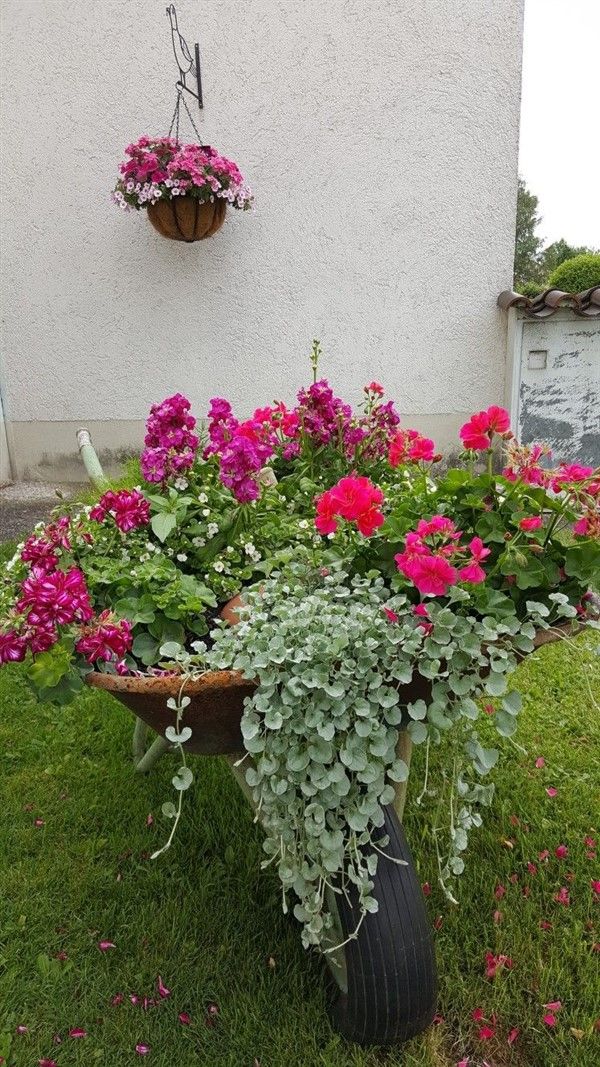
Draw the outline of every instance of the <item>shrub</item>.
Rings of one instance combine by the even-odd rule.
[[[547,286],[571,293],[578,293],[600,284],[600,254],[594,254],[590,253],[577,256],[562,263],[551,273],[548,279]]]
[[[516,286],[516,291],[525,296],[530,298],[534,298],[540,294],[543,290],[543,286],[536,282],[530,281]]]

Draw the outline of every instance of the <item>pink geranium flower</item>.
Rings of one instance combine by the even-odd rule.
[[[538,529],[543,525],[543,519],[539,516],[533,516],[531,517],[526,517],[520,520],[519,525],[520,529],[525,532],[532,532]]]
[[[510,428],[510,414],[504,409],[493,405],[485,411],[474,414],[468,422],[460,428],[460,437],[466,449],[478,451],[486,450],[491,447],[493,434],[502,434],[508,432]]]

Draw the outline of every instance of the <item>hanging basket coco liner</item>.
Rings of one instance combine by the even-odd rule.
[[[147,212],[150,223],[162,236],[170,239],[190,243],[206,239],[216,233],[222,226],[225,218],[227,205],[224,200],[215,197],[213,201],[202,202],[195,197],[185,196],[161,201],[148,205]]]

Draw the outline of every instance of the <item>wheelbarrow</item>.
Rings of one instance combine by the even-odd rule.
[[[405,1042],[431,1025],[436,1007],[436,971],[432,932],[419,879],[402,827],[407,781],[396,784],[394,802],[384,809],[384,823],[379,832],[390,839],[379,861],[372,891],[379,908],[361,918],[356,896],[330,893],[327,903],[334,921],[332,949],[325,954],[335,985],[335,996],[329,1010],[333,1025],[345,1038],[362,1045],[392,1046]],[[253,796],[244,776],[249,761],[244,749],[240,725],[245,699],[253,694],[256,685],[236,671],[215,671],[188,682],[185,693],[191,699],[184,715],[193,733],[183,746],[188,754],[224,757],[247,799],[255,807]],[[174,677],[123,676],[91,672],[87,677],[87,684],[110,693],[134,714],[133,757],[136,772],[147,773],[161,756],[173,747],[165,737],[167,727],[173,725],[173,716],[165,702],[180,689],[180,681]],[[79,431],[77,436],[84,464],[92,481],[101,487],[104,477],[86,430]],[[431,682],[418,675],[410,684],[400,687],[401,704],[431,699]],[[410,768],[412,741],[403,729],[398,735],[397,754]],[[557,639],[557,629],[572,632],[571,625],[537,633],[535,647]],[[238,764],[244,756],[244,768]]]

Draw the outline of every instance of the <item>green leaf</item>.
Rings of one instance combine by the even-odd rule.
[[[132,646],[132,654],[146,666],[154,665],[158,660],[159,652],[159,642],[146,632],[143,632],[135,637]]]
[[[424,720],[427,715],[427,705],[424,700],[419,700],[415,702],[407,704],[407,710],[409,715],[412,720]]]
[[[408,724],[407,731],[414,744],[421,744],[426,740],[428,731],[424,723],[419,721],[412,721]]]
[[[36,656],[28,671],[28,675],[34,687],[38,690],[52,688],[57,685],[60,681],[69,671],[71,667],[70,655],[64,647],[55,644],[53,648]]]
[[[485,688],[488,693],[494,696],[502,695],[506,691],[507,685],[506,675],[491,671],[485,682]]]
[[[161,543],[165,541],[177,524],[177,520],[176,515],[172,512],[160,512],[152,516],[151,521],[151,526],[154,533]]]
[[[173,777],[172,783],[177,791],[186,791],[191,785],[193,781],[193,774],[189,767],[182,765]]]
[[[514,716],[518,715],[522,708],[523,702],[520,692],[516,691],[512,691],[505,695],[502,701],[502,705],[508,714]]]

